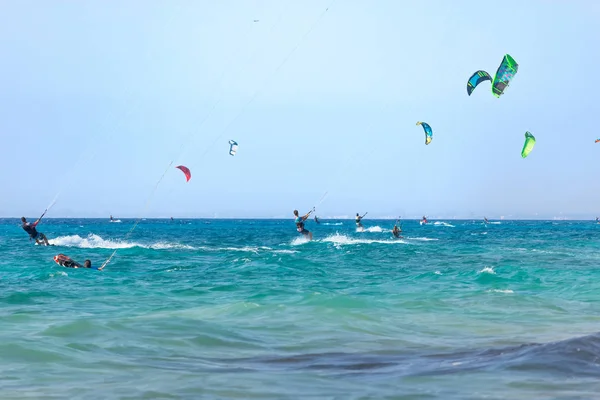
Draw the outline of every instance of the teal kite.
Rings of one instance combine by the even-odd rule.
[[[474,89],[482,82],[487,80],[492,81],[492,77],[486,71],[480,70],[476,72],[469,78],[467,85],[467,92],[469,96],[470,96]]]
[[[529,132],[525,132],[525,141],[521,154],[523,158],[526,158],[533,149],[534,145],[535,145],[536,141],[535,137]]]
[[[432,130],[429,124],[428,124],[424,122],[417,122],[416,125],[422,125],[423,128],[425,133],[425,144],[427,145],[431,143],[432,139]]]

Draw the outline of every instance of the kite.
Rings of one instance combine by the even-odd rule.
[[[518,70],[518,63],[508,54],[506,54],[497,70],[496,74],[493,80],[488,72],[482,70],[476,71],[469,79],[467,83],[467,94],[470,96],[474,89],[482,82],[488,80],[492,81],[492,91],[494,95],[499,98],[504,92],[504,91]]]
[[[477,86],[479,84],[482,82],[487,80],[492,81],[492,77],[486,71],[480,70],[476,72],[469,78],[467,85],[467,92],[469,96],[470,96],[473,91]]]
[[[497,71],[492,84],[492,90],[494,95],[499,98],[503,93],[505,89],[509,84],[518,70],[518,65],[514,59],[510,55],[506,54],[503,59]]]
[[[186,178],[186,182],[190,182],[189,181],[191,178],[191,171],[186,167],[182,165],[175,167],[179,169],[180,169],[184,174]]]
[[[532,150],[536,142],[535,138],[530,132],[526,132],[525,135],[525,141],[521,154],[523,158],[526,158]]]
[[[596,143],[600,142],[600,139],[596,139],[595,142]]]
[[[425,144],[428,145],[432,140],[432,130],[428,123],[422,122],[417,122],[416,125],[422,125],[423,128],[425,133]]]
[[[229,154],[232,156],[234,156],[236,153],[238,148],[238,144],[234,140],[230,140],[229,142],[230,146]]]

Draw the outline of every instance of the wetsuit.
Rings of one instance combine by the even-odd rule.
[[[296,227],[297,225],[297,230],[298,232],[306,235],[307,234],[309,234],[309,231],[305,229],[303,217],[298,217],[295,219]]]
[[[31,239],[37,240],[40,235],[41,234],[37,232],[36,227],[36,223],[31,224],[27,222],[26,222],[22,224],[22,228],[28,233]]]

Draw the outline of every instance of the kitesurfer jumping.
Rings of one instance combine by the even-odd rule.
[[[44,234],[40,232],[37,232],[36,227],[39,223],[41,218],[37,220],[33,223],[28,223],[25,217],[22,217],[21,220],[23,222],[22,227],[29,235],[30,239],[34,239],[38,245],[44,244],[44,245],[48,246],[49,242]]]
[[[303,216],[299,216],[299,213],[297,209],[293,211],[295,218],[296,216],[295,221],[297,229],[298,232],[309,238],[309,240],[312,240],[312,233],[306,229],[304,223],[312,212],[312,210]]]
[[[58,264],[64,267],[71,268],[88,268],[93,269],[102,270],[103,266],[99,268],[94,268],[90,260],[89,259],[85,260],[83,266],[69,257],[63,254],[59,254],[54,257],[54,261]]]

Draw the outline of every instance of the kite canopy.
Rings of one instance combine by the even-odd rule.
[[[425,134],[425,144],[427,145],[431,143],[432,139],[432,130],[428,123],[422,122],[417,122],[416,125],[420,125],[423,127]]]
[[[473,91],[477,86],[479,84],[482,82],[487,80],[492,81],[492,79],[490,75],[486,71],[480,70],[476,72],[469,78],[467,85],[467,92],[469,96],[470,96]]]
[[[503,93],[506,88],[509,84],[518,70],[518,65],[514,59],[510,55],[506,54],[503,59],[497,71],[492,84],[492,90],[494,95],[499,98]]]
[[[529,132],[525,132],[525,141],[521,154],[523,158],[526,158],[533,149],[534,145],[535,145],[536,141],[535,137]]]
[[[600,139],[596,139],[595,142],[596,143],[600,142]]]
[[[238,144],[234,140],[230,140],[229,142],[230,146],[229,154],[232,156],[234,156],[236,153],[238,148]]]
[[[186,182],[190,182],[189,181],[191,178],[191,171],[186,167],[181,165],[176,167],[176,168],[180,169],[184,174],[186,178]]]

